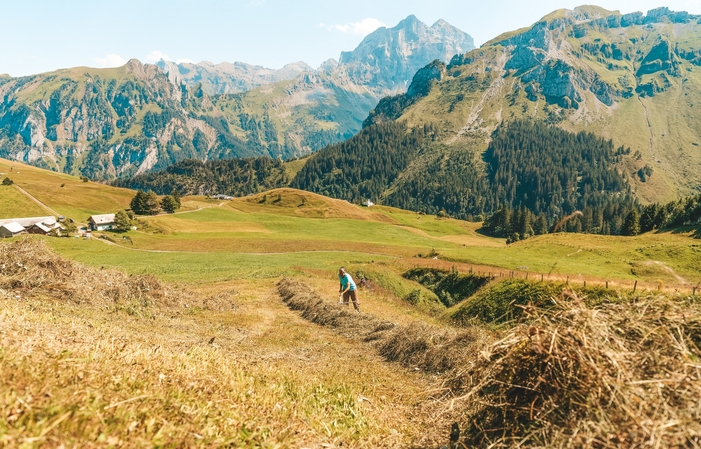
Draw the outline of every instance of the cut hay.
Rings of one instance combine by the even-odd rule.
[[[485,351],[470,377],[484,379],[466,394],[467,406],[474,409],[464,442],[469,446],[491,447],[534,446],[561,447],[699,447],[701,439],[701,316],[698,305],[657,297],[624,304],[608,304],[592,310],[572,294],[571,300],[560,304],[558,310],[527,309],[528,323],[515,327]]]
[[[194,300],[190,294],[165,287],[156,277],[147,275],[131,276],[116,270],[91,268],[64,258],[52,251],[44,241],[27,237],[12,243],[0,244],[0,292],[12,297],[41,296],[71,302],[77,304],[85,304],[103,307],[119,306],[130,307],[147,307],[156,305],[173,307],[182,306]]]
[[[285,279],[278,283],[278,290],[282,298],[291,309],[300,311],[303,317],[315,323],[333,328],[340,335],[373,343],[381,355],[389,361],[396,361],[412,368],[417,368],[430,373],[440,373],[459,368],[462,362],[469,358],[474,360],[484,342],[483,336],[471,329],[446,328],[419,323],[414,323],[404,326],[380,319],[370,314],[358,313],[345,305],[325,301],[301,282]]]
[[[440,375],[440,383],[451,390],[453,396],[446,400],[446,414],[457,418],[462,429],[461,447],[665,448],[670,447],[701,447],[701,306],[697,303],[662,297],[639,298],[623,303],[608,303],[590,306],[570,292],[558,298],[554,307],[546,309],[525,305],[521,323],[501,332],[489,345],[487,330],[474,327],[462,331],[419,324],[400,326],[369,316],[360,316],[342,306],[325,302],[301,283],[285,280],[278,285],[281,295],[291,308],[302,311],[303,316],[317,323],[332,326],[345,335],[373,342],[384,358]],[[436,425],[446,425],[442,418],[437,418]]]

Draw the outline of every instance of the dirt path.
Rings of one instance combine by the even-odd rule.
[[[650,261],[644,262],[645,265],[657,265],[664,269],[667,272],[673,276],[676,280],[682,284],[687,284],[688,282],[682,277],[677,274],[673,269],[662,262],[660,261],[656,261],[652,260]]]
[[[20,187],[16,184],[13,184],[13,188],[14,186],[18,191],[26,196],[49,213],[54,216],[57,217],[61,215],[57,212],[49,207],[45,204]]]

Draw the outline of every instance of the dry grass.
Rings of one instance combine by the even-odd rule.
[[[418,372],[397,369],[366,350],[362,342],[353,342],[303,320],[274,298],[274,285],[268,280],[207,285],[196,307],[183,304],[197,298],[194,293],[177,293],[162,285],[133,281],[116,293],[110,288],[99,289],[97,281],[128,283],[131,277],[114,271],[87,268],[61,259],[33,239],[0,245],[0,266],[4,264],[0,301],[0,433],[0,447],[245,447],[268,448],[295,447],[406,447],[441,436],[442,429],[428,432],[433,410],[425,395],[431,380]],[[116,304],[130,304],[132,294],[149,303],[134,314]]]
[[[236,209],[248,212],[273,212],[277,214],[313,218],[340,218],[376,221],[386,223],[396,223],[391,218],[384,214],[352,204],[346,201],[331,198],[305,191],[288,188],[281,188],[243,198],[238,198],[231,202],[231,206]]]
[[[569,301],[561,302],[558,310],[547,312],[535,309],[527,310],[527,322],[514,328],[486,350],[471,375],[482,380],[462,398],[474,409],[465,441],[468,446],[511,447],[515,445],[535,447],[700,447],[701,440],[701,310],[698,305],[656,296],[625,304],[608,304],[591,310],[573,294]]]
[[[303,283],[289,279],[284,279],[278,283],[278,290],[282,298],[291,309],[300,311],[303,318],[318,324],[331,327],[338,333],[346,337],[374,343],[380,353],[386,360],[399,362],[411,368],[417,368],[430,373],[442,373],[459,368],[464,360],[476,357],[478,348],[485,343],[484,333],[475,328],[459,329],[434,326],[418,321],[403,325],[396,324],[365,313],[358,313],[346,305],[327,302],[312,291]]]
[[[547,311],[526,305],[521,323],[500,333],[489,345],[486,337],[476,328],[460,331],[417,324],[400,326],[367,316],[359,316],[344,307],[324,302],[302,284],[286,281],[278,285],[280,294],[292,309],[301,310],[304,317],[317,323],[332,326],[343,334],[374,343],[385,358],[441,375],[440,379],[451,395],[443,397],[444,409],[436,416],[435,425],[446,427],[453,418],[463,425],[463,447],[574,447],[578,448],[701,447],[701,307],[693,301],[660,297],[638,298],[630,302],[588,307],[572,293],[566,293],[558,299],[556,308]]]
[[[13,243],[0,246],[0,288],[10,290],[17,294],[32,295],[41,294],[76,303],[85,303],[103,307],[120,306],[127,302],[135,301],[145,307],[159,303],[172,306],[178,305],[180,299],[172,292],[170,299],[166,288],[153,276],[129,276],[114,270],[101,270],[89,268],[69,260],[64,259],[52,251],[43,240],[26,237]]]

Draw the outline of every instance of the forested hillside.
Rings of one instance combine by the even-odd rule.
[[[636,196],[645,202],[666,202],[695,193],[701,185],[701,173],[696,168],[701,162],[701,121],[696,111],[701,100],[701,16],[659,8],[643,13],[623,14],[594,6],[582,6],[572,10],[560,9],[544,17],[532,26],[501,35],[468,53],[456,55],[444,69],[436,71],[420,98],[409,99],[407,95],[381,101],[370,115],[369,123],[394,119],[407,123],[408,127],[436,123],[442,142],[449,146],[468,147],[478,154],[486,151],[493,132],[504,123],[524,119],[548,123],[572,132],[586,131],[613,141],[614,147],[631,148],[630,154],[623,154],[617,168],[627,176]]]
[[[325,148],[318,154],[310,158],[291,183],[292,187],[311,191],[336,198],[357,202],[369,199],[375,200],[383,195],[386,191],[417,156],[425,144],[431,140],[432,128],[428,126],[407,130],[406,125],[391,122],[372,126],[365,129],[352,138],[345,142]]]
[[[616,167],[622,155],[630,151],[623,148],[614,149],[613,143],[586,132],[572,133],[541,123],[517,120],[501,127],[495,132],[486,152],[482,156],[465,147],[449,147],[435,141],[435,127],[427,126],[408,131],[404,124],[393,122],[371,125],[347,142],[327,148],[312,156],[292,182],[292,186],[359,203],[365,198],[406,209],[436,213],[441,211],[457,217],[469,218],[492,213],[503,206],[528,209],[535,214],[543,214],[549,224],[577,210],[591,209],[595,215],[613,204],[629,204],[633,201],[628,184]]]
[[[216,160],[204,162],[190,159],[181,161],[160,172],[144,174],[127,179],[114,181],[112,185],[135,189],[150,190],[162,195],[168,194],[175,190],[181,195],[207,195],[222,194],[234,196],[241,196],[286,186],[289,182],[282,160],[265,157],[258,158]]]

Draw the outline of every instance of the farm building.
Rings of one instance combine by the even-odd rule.
[[[44,235],[54,234],[61,236],[61,227],[57,222],[52,225],[47,223],[35,223],[27,229],[27,233],[31,234]]]
[[[57,222],[55,217],[51,216],[46,216],[44,217],[36,217],[20,218],[0,219],[0,225],[8,223],[14,222],[19,224],[25,228],[28,228],[37,223],[42,223],[48,226],[53,226]]]
[[[99,231],[112,230],[115,225],[115,214],[105,214],[101,215],[94,215],[89,217],[88,222],[90,229],[94,231]]]
[[[11,222],[0,225],[0,237],[4,238],[8,238],[16,236],[25,232],[25,228],[17,222]]]

